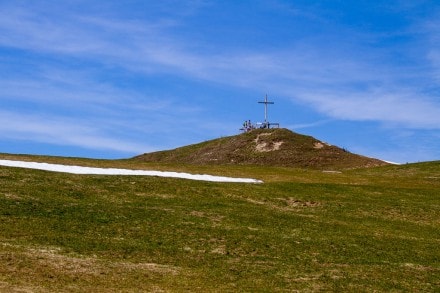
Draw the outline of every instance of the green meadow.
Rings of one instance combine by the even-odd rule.
[[[307,292],[325,291],[344,292],[440,292],[440,162],[433,162],[331,172],[282,167],[163,165],[126,160],[112,161],[1,155],[2,158],[46,161],[102,167],[167,170],[261,179],[264,184],[217,183],[166,178],[133,176],[77,175],[16,168],[0,167],[0,292],[290,292],[294,291]]]

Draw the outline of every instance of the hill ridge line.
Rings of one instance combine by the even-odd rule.
[[[185,146],[170,150],[147,153],[131,158],[134,160],[146,162],[190,164],[201,165],[250,165],[291,167],[319,169],[348,169],[381,166],[390,164],[381,160],[351,153],[344,149],[327,143],[306,135],[296,133],[284,128],[277,128],[273,129],[257,129],[233,136],[219,138]]]

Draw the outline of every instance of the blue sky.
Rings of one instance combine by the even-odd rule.
[[[296,132],[309,135],[356,153],[402,163],[440,159],[440,6],[434,1],[405,1],[401,0],[373,1],[284,1],[280,0],[252,1],[169,0],[155,1],[86,1],[78,0],[0,1],[0,144],[0,152],[107,158],[124,158],[146,152],[173,148],[224,136],[237,134],[244,120],[259,121],[264,120],[264,107],[258,103],[266,94],[275,104],[269,106],[269,120]]]

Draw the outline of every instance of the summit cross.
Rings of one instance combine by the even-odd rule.
[[[274,104],[274,102],[269,102],[267,98],[267,94],[266,94],[265,99],[266,100],[262,101],[257,102],[259,103],[265,104],[265,121],[263,122],[267,123],[268,122],[267,119],[267,105],[270,104]]]

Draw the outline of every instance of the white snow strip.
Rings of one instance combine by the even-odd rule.
[[[119,169],[115,168],[100,168],[75,166],[56,164],[31,162],[4,160],[0,160],[0,165],[3,166],[24,168],[66,173],[75,174],[104,175],[131,175],[152,176],[163,177],[180,178],[193,180],[217,182],[252,183],[263,183],[260,180],[248,178],[238,178],[217,176],[202,174],[193,174],[177,172],[152,171],[142,170]]]
[[[395,165],[402,165],[402,163],[398,163],[390,161],[384,161],[384,162]]]

